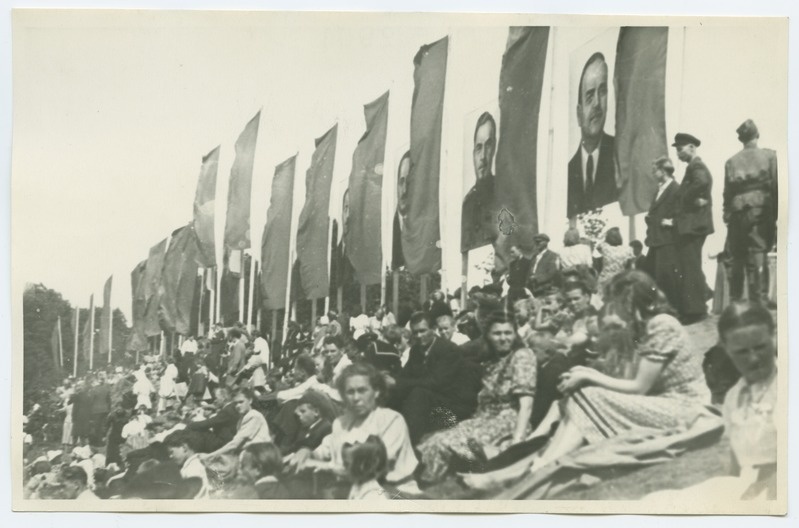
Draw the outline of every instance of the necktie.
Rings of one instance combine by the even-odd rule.
[[[588,201],[592,201],[594,178],[594,164],[593,155],[589,155],[586,165],[585,195],[587,197]]]

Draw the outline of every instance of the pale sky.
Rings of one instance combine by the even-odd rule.
[[[330,213],[337,218],[355,144],[364,130],[362,105],[391,89],[384,183],[384,251],[389,259],[397,159],[408,144],[414,54],[421,45],[451,35],[442,141],[441,225],[445,283],[453,290],[460,283],[459,218],[463,175],[472,168],[464,166],[465,117],[486,104],[496,103],[500,67],[509,23],[540,24],[552,21],[530,16],[515,21],[506,17],[389,15],[378,18],[367,15],[289,15],[212,13],[59,13],[54,15],[19,13],[14,30],[14,132],[12,205],[13,283],[40,282],[63,293],[70,302],[86,306],[91,292],[100,297],[105,279],[114,274],[113,305],[130,314],[130,272],[155,244],[190,219],[201,157],[221,143],[217,196],[217,246],[220,250],[234,141],[249,119],[262,108],[253,184],[252,238],[258,258],[273,167],[298,152],[294,212],[298,216],[304,199],[304,179],[315,139],[338,121],[339,136]],[[670,139],[678,131],[690,132],[704,140],[700,153],[716,179],[715,193],[720,204],[724,160],[739,149],[734,130],[747,117],[760,126],[762,145],[778,149],[782,168],[787,166],[787,32],[784,24],[705,20],[703,24],[670,21],[667,85],[667,131]],[[574,151],[568,136],[576,116],[569,102],[570,53],[620,25],[583,19],[562,20],[551,36],[540,121],[538,173],[539,221],[557,248],[565,227],[566,164]],[[706,253],[724,242],[719,205],[716,236],[707,243]],[[638,238],[643,238],[643,221],[638,218]]]

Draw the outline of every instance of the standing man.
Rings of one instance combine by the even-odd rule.
[[[553,286],[557,286],[561,266],[558,254],[548,249],[548,244],[550,240],[549,236],[543,233],[539,233],[533,237],[534,247],[536,252],[531,267],[528,285],[534,297],[542,296],[544,292]]]
[[[242,332],[235,327],[229,330],[230,352],[227,363],[227,375],[235,378],[239,371],[245,366],[246,360],[246,347]]]
[[[776,151],[758,148],[759,131],[752,119],[748,119],[737,128],[738,139],[743,145],[743,149],[726,161],[723,200],[724,221],[727,225],[727,244],[732,260],[730,283],[730,300],[737,301],[743,298],[744,272],[748,283],[748,299],[753,302],[765,302],[768,298],[769,276],[766,256],[775,244],[777,215],[777,190],[778,184]]]
[[[526,291],[527,279],[530,273],[530,269],[532,264],[531,260],[524,255],[519,247],[514,245],[510,249],[511,260],[508,266],[508,272],[506,281],[508,285],[508,294],[507,292],[508,305],[512,305],[517,301],[521,299],[525,299],[528,295]]]
[[[702,267],[702,250],[706,237],[714,232],[712,216],[712,177],[707,167],[695,152],[702,142],[691,134],[677,133],[673,144],[679,159],[687,164],[686,171],[677,193],[677,215],[675,219],[677,231],[677,248],[679,259],[679,265],[682,276],[681,297],[679,306],[682,324],[690,324],[703,320],[707,315],[706,303],[710,293]]]
[[[567,216],[572,218],[582,213],[601,207],[618,200],[618,193],[615,176],[614,137],[604,132],[607,110],[608,80],[608,66],[602,53],[594,53],[585,64],[580,79],[578,90],[577,118],[581,133],[581,141],[578,150],[569,162],[568,171]]]
[[[645,242],[649,249],[647,255],[647,268],[660,289],[664,292],[670,303],[676,310],[680,311],[681,286],[680,281],[679,261],[676,243],[677,239],[674,221],[677,214],[677,202],[679,186],[673,178],[674,168],[670,158],[663,156],[653,162],[653,172],[658,185],[657,193],[646,217],[647,231]]]
[[[494,156],[496,151],[496,124],[492,115],[488,112],[484,112],[478,119],[475,128],[473,142],[473,164],[475,176],[475,183],[464,198],[462,208],[462,227],[461,248],[462,252],[481,247],[493,242],[497,234],[497,223],[495,219],[495,199],[493,167]]]

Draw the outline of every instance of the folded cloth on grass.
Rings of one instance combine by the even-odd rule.
[[[502,489],[491,498],[500,500],[517,499],[548,499],[582,481],[583,485],[595,480],[585,481],[585,475],[604,468],[647,466],[671,460],[688,450],[705,446],[717,442],[723,432],[723,422],[716,408],[707,406],[683,427],[664,430],[640,428],[628,431],[617,436],[595,444],[588,445],[562,457],[554,462],[529,473],[530,466],[535,454],[522,459],[504,468],[487,473],[462,475],[464,482],[468,487],[487,491]],[[523,479],[506,489],[503,486],[521,478]]]

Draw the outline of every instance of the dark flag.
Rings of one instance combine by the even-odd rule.
[[[92,336],[94,328],[94,308],[93,293],[90,297],[90,301],[88,313],[88,316],[84,324],[82,332],[82,354],[87,367],[90,369],[92,364],[93,344]]]
[[[109,355],[110,345],[109,340],[111,336],[112,312],[110,300],[111,296],[112,283],[113,275],[107,279],[104,286],[103,295],[103,306],[101,314],[99,334],[99,340],[98,349],[100,356],[108,358],[110,363],[110,353]]]
[[[499,91],[500,129],[496,163],[496,185],[498,237],[495,243],[495,268],[500,272],[505,270],[510,246],[517,245],[528,251],[532,248],[532,238],[538,231],[537,212],[536,171],[539,113],[549,33],[549,27],[510,27],[506,50],[502,60]]]
[[[657,184],[652,173],[652,162],[659,157],[668,154],[665,121],[665,85],[668,33],[668,27],[622,27],[618,37],[615,70],[616,112],[616,137],[615,141],[618,179],[620,186],[619,202],[623,214],[629,216],[648,211],[657,191]]]
[[[349,180],[349,203],[348,226],[346,233],[345,247],[348,259],[353,265],[358,282],[363,285],[377,284],[381,283],[382,267],[382,188],[388,112],[389,92],[387,92],[364,107],[366,131],[360,140],[353,154],[353,165]]]
[[[195,292],[195,284],[198,268],[197,258],[200,252],[196,235],[190,224],[173,232],[164,260],[160,292],[160,306],[159,315],[161,326],[165,331],[188,335],[190,330],[191,314]]]
[[[166,238],[150,249],[144,276],[144,285],[143,285],[145,304],[144,323],[144,332],[146,337],[150,337],[160,335],[161,329],[159,318],[160,294],[160,287],[167,242]]]
[[[220,147],[218,146],[203,158],[194,201],[193,223],[201,251],[201,264],[205,267],[213,267],[215,263],[215,250],[214,221],[215,195]]]
[[[337,136],[337,125],[335,125],[315,142],[315,150],[312,156],[311,165],[306,174],[306,200],[299,219],[297,235],[296,255],[299,262],[299,277],[306,300],[327,297],[329,287],[328,266],[329,203]]]
[[[410,138],[410,170],[407,183],[407,212],[402,230],[402,248],[407,271],[417,275],[435,272],[441,268],[441,253],[439,215],[439,192],[441,133],[448,48],[448,36],[438,41],[421,47],[414,59],[414,91],[412,100]]]
[[[144,289],[147,260],[144,260],[137,265],[131,273],[132,309],[132,329],[126,349],[133,351],[144,351],[148,349],[147,339],[145,333],[145,316],[146,306],[145,287]]]
[[[270,204],[267,214],[267,218],[262,238],[262,265],[260,286],[261,290],[262,306],[267,310],[274,310],[284,308],[288,278],[292,209],[294,180],[296,156],[293,156],[276,167],[271,186]]]
[[[60,317],[58,317],[51,336],[51,350],[53,363],[57,371],[61,369],[61,359],[63,355],[62,349],[61,326]]]
[[[250,247],[250,208],[252,179],[255,151],[260,119],[260,110],[246,126],[236,142],[235,147],[235,158],[231,171],[228,195],[224,242],[226,247],[235,250],[242,250]]]

